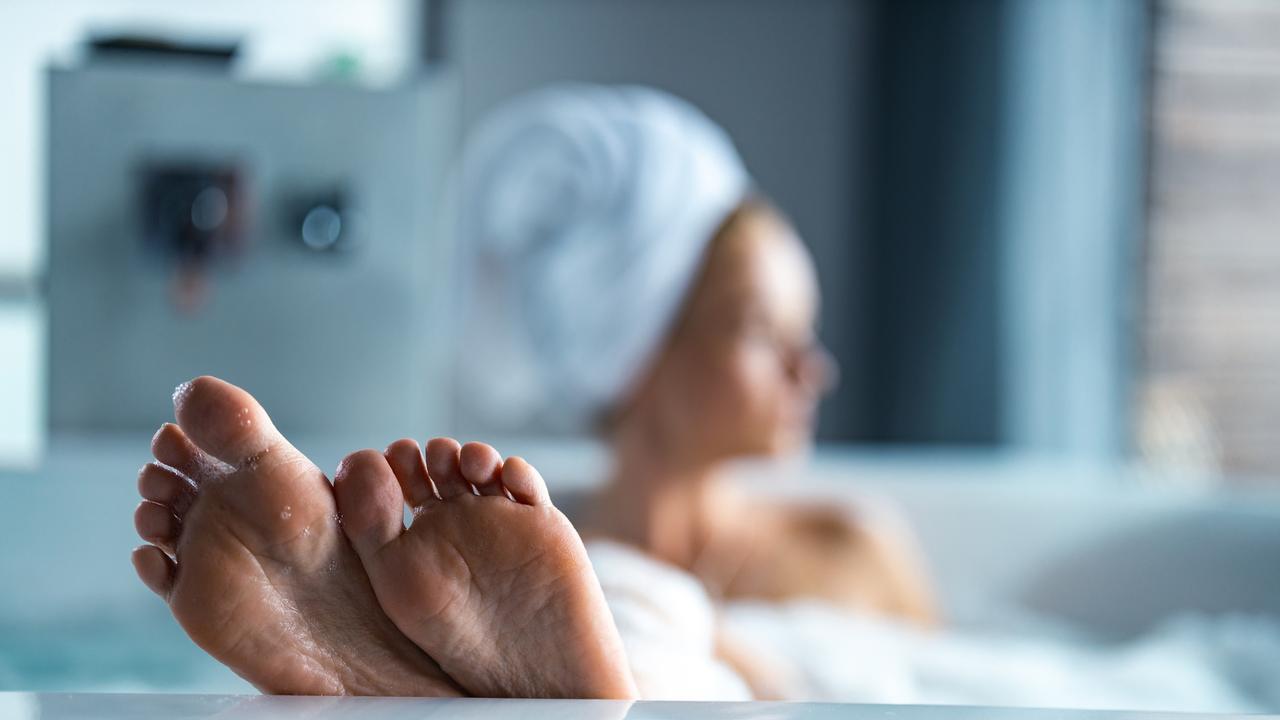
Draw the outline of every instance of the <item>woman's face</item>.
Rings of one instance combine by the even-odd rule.
[[[708,461],[743,455],[778,454],[804,449],[811,440],[818,400],[834,381],[835,366],[814,335],[819,301],[816,275],[810,254],[787,223],[770,210],[750,207],[740,211],[718,236],[709,249],[702,275],[691,296],[684,315],[647,385],[665,441],[673,450]]]

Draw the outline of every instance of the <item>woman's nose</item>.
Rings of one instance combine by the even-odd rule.
[[[819,395],[831,392],[839,383],[839,364],[823,344],[816,342],[801,351],[793,366],[794,375],[799,384]]]

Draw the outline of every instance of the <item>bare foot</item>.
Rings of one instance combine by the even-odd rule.
[[[492,447],[474,442],[462,447],[450,439],[433,439],[427,446],[426,461],[413,440],[397,441],[383,455],[371,449],[348,456],[337,471],[335,489],[347,534],[363,563],[382,607],[398,627],[471,694],[494,697],[635,698],[636,691],[614,623],[579,536],[567,519],[553,506],[538,471],[518,457],[503,461]],[[406,502],[415,510],[411,527],[404,528],[402,505]]]
[[[216,378],[202,377],[180,387],[174,396],[177,425],[165,424],[152,440],[156,461],[143,467],[138,480],[142,501],[134,519],[140,536],[150,543],[134,551],[133,562],[141,580],[167,601],[174,616],[196,644],[264,692],[287,694],[354,694],[456,696],[461,691],[426,654],[400,633],[380,608],[361,565],[339,526],[332,488],[322,473],[277,432],[264,410],[249,394]]]

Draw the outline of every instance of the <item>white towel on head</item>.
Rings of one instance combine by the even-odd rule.
[[[748,193],[750,180],[727,134],[695,108],[674,96],[649,88],[565,85],[541,90],[509,102],[481,124],[464,149],[458,228],[468,284],[461,361],[464,398],[488,423],[517,427],[533,423],[580,431],[625,394],[660,347],[694,279],[709,239]]]

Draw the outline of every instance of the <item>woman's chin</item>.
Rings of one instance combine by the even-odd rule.
[[[770,450],[770,455],[779,456],[809,455],[814,447],[814,434],[811,426],[806,424],[802,426],[794,425],[782,429],[774,435]]]

